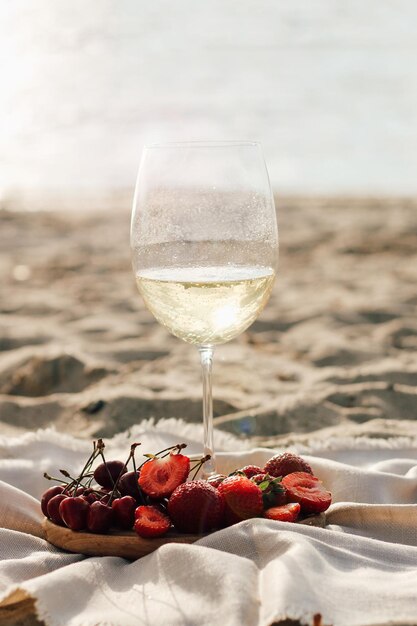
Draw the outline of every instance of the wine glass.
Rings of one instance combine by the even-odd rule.
[[[211,376],[214,346],[231,340],[250,326],[264,307],[271,293],[278,261],[278,235],[275,207],[263,154],[259,142],[194,142],[145,145],[138,173],[131,222],[131,243],[133,267],[138,289],[147,307],[157,320],[173,334],[186,342],[196,345],[200,355],[203,385],[204,452],[212,457],[204,466],[205,477],[216,471],[213,438],[213,412]]]

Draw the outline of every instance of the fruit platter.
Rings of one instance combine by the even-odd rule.
[[[192,543],[212,532],[255,517],[261,517],[281,523],[286,522],[325,526],[325,512],[331,503],[331,494],[314,474],[310,466],[303,458],[290,452],[274,455],[262,468],[251,464],[237,469],[228,475],[220,474],[210,475],[206,480],[198,479],[198,473],[210,457],[206,456],[193,460],[184,453],[185,444],[179,444],[154,454],[144,454],[144,461],[139,465],[135,459],[139,443],[132,444],[126,461],[105,459],[105,443],[99,439],[93,442],[93,449],[80,473],[76,477],[63,468],[59,470],[60,478],[44,474],[45,479],[58,483],[44,491],[41,501],[46,539],[55,546],[73,552],[98,556],[118,556],[133,560],[141,557],[168,543]]]

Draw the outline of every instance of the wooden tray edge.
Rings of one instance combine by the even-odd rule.
[[[132,531],[105,534],[97,534],[85,532],[75,532],[68,528],[57,525],[45,517],[42,523],[45,533],[46,540],[54,546],[67,551],[92,556],[113,556],[125,558],[131,560],[135,560],[148,554],[168,543],[178,543],[191,544],[208,535],[198,534],[183,534],[172,532],[162,537],[146,539],[140,537]],[[299,521],[300,524],[324,528],[326,524],[325,512],[318,515],[311,516]]]
[[[205,535],[171,533],[159,538],[142,538],[132,531],[104,534],[99,534],[84,532],[75,532],[68,528],[60,526],[45,518],[42,523],[47,541],[57,547],[67,551],[92,556],[116,556],[133,560],[146,555],[167,543],[193,543]],[[123,536],[123,542],[119,541]]]

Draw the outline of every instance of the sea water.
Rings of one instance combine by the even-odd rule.
[[[172,140],[258,139],[263,145],[274,189],[280,193],[364,193],[411,194],[417,192],[417,44],[417,3],[413,0],[291,0],[241,0],[232,3],[221,0],[179,0],[173,3],[162,0],[89,0],[54,1],[48,0],[6,0],[0,4],[0,192],[3,198],[20,190],[101,190],[106,192],[133,187],[143,143]]]

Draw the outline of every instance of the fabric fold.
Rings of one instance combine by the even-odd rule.
[[[417,503],[417,464],[410,450],[393,449],[393,458],[382,458],[372,450],[355,450],[350,465],[348,450],[341,451],[340,460],[311,454],[305,457],[333,494],[334,502],[327,513],[328,526],[324,529],[261,519],[250,520],[211,534],[192,545],[167,544],[148,556],[132,563],[117,557],[86,557],[61,551],[42,539],[42,514],[37,496],[50,485],[41,478],[44,466],[55,472],[58,466],[72,468],[86,456],[85,441],[77,448],[77,439],[57,437],[56,445],[50,432],[43,438],[41,432],[21,444],[15,440],[9,448],[5,437],[0,443],[0,607],[17,593],[33,598],[38,616],[49,626],[124,626],[161,623],[173,626],[225,624],[244,626],[266,626],[284,619],[300,620],[303,624],[312,624],[315,615],[321,614],[322,623],[337,626],[368,626],[417,623]],[[262,466],[274,453],[266,448],[245,452],[219,453],[218,471],[229,472],[248,463]],[[108,452],[117,455],[120,443],[108,441]],[[158,430],[154,446],[161,447],[164,435]],[[148,450],[153,452],[151,434],[148,430]],[[28,473],[27,458],[34,470]],[[172,434],[168,434],[167,445],[171,444]]]

